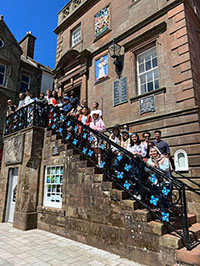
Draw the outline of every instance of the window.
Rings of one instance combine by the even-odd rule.
[[[174,155],[175,163],[175,170],[178,171],[188,171],[189,167],[188,166],[188,158],[187,153],[183,150],[177,150]]]
[[[0,65],[0,85],[1,85],[5,86],[6,80],[6,66],[1,64]]]
[[[0,48],[3,48],[4,44],[4,42],[0,37]]]
[[[137,61],[138,81],[138,90],[139,94],[143,94],[157,89],[159,88],[158,66],[157,61],[156,47],[154,47],[142,53],[137,56]]]
[[[46,206],[60,208],[62,207],[62,199],[63,179],[63,166],[47,166],[45,170],[45,176],[44,195],[44,206]]]
[[[81,26],[79,26],[71,32],[71,45],[72,47],[79,43],[81,40]]]
[[[30,76],[23,74],[22,75],[21,86],[21,90],[19,91],[24,92],[28,89],[30,89]]]

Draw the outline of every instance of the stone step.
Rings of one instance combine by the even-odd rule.
[[[138,204],[136,200],[132,200],[128,199],[129,200],[122,200],[120,204],[122,209],[129,208],[131,210],[137,210],[138,208]]]
[[[119,201],[126,199],[130,198],[129,197],[129,196],[126,191],[115,189],[111,189],[110,192],[110,196],[112,200]]]
[[[114,188],[116,188],[113,182],[107,181],[103,182],[101,184],[101,189],[104,191],[109,191],[113,189]]]
[[[79,167],[78,172],[87,174],[88,175],[94,174],[95,172],[95,167]]]
[[[168,248],[172,248],[179,249],[183,247],[184,247],[184,243],[181,237],[170,234],[166,234],[162,236],[161,236],[159,240],[160,244],[160,246],[166,247]]]
[[[104,181],[105,179],[105,178],[104,174],[94,174],[93,177],[94,182],[96,183],[100,183]]]
[[[190,234],[191,235],[195,236],[196,239],[199,239],[200,237],[200,223],[196,223],[192,225],[189,229],[191,231]]]
[[[149,225],[151,231],[149,232],[152,233],[153,233],[153,234],[161,236],[167,233],[168,232],[168,228],[162,223],[157,221],[151,221],[146,224]]]
[[[147,222],[151,221],[152,218],[150,212],[148,210],[144,209],[137,209],[139,210],[134,210],[133,213],[133,218],[135,221],[142,222]]]
[[[190,251],[188,251],[185,247],[180,249],[181,250],[177,250],[176,253],[177,257],[177,261],[178,263],[182,263],[189,264],[194,266],[195,265],[200,265],[200,245],[198,245],[198,246],[194,248]]]

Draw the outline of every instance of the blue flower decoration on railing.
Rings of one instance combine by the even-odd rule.
[[[104,149],[105,145],[103,144],[101,144],[100,147],[102,150]]]
[[[60,121],[63,120],[63,116],[60,116]]]
[[[57,120],[57,118],[56,118],[52,121],[56,122]]]
[[[71,124],[71,122],[69,120],[66,125],[67,125],[68,128]]]
[[[71,136],[70,134],[67,134],[66,139],[69,140]]]
[[[117,175],[118,180],[119,179],[123,179],[123,177],[124,173],[122,172],[118,172]]]
[[[77,138],[76,140],[75,138],[72,143],[74,145],[76,145],[78,142]]]
[[[18,126],[14,125],[13,129],[17,129],[15,128]]]
[[[55,113],[53,115],[55,118],[57,114]]]
[[[79,131],[78,130],[78,126],[75,126],[74,129],[75,132]]]
[[[49,123],[50,125],[52,121],[50,120],[52,119],[49,119]]]
[[[55,111],[54,110],[54,108],[51,108],[51,112]]]
[[[169,196],[168,195],[170,191],[170,190],[165,187],[163,187],[162,192],[165,196]]]
[[[8,125],[9,124],[9,120],[6,120],[6,124]]]
[[[153,184],[156,184],[157,183],[157,179],[153,173],[149,179]]]
[[[131,168],[131,165],[126,164],[124,168],[127,172],[129,172]]]
[[[157,206],[157,204],[159,200],[159,199],[152,195],[151,198],[150,203],[154,205],[155,206]]]
[[[91,142],[93,141],[93,137],[91,136],[87,139]]]
[[[15,115],[14,117],[15,121],[17,119],[17,115]]]
[[[164,221],[169,222],[169,213],[161,212],[163,222]]]
[[[52,130],[53,129],[56,127],[54,123],[52,126]]]
[[[87,150],[87,148],[83,148],[83,154],[86,154]]]
[[[131,185],[128,181],[125,181],[124,186],[128,191]]]
[[[88,138],[87,137],[87,133],[84,133],[83,136],[84,139]]]
[[[58,131],[60,134],[62,133],[63,129],[61,128],[59,128]]]
[[[20,113],[20,117],[22,117],[22,115],[24,114]]]
[[[119,162],[122,158],[123,157],[119,154],[117,157],[117,159]]]
[[[19,127],[23,126],[21,125],[23,124],[19,123]]]
[[[101,167],[99,168],[104,168],[105,162],[103,161],[101,161],[99,166]]]
[[[91,150],[89,150],[88,155],[91,157],[92,156],[94,152]]]

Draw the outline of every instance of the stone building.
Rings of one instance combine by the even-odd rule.
[[[82,99],[86,98],[90,106],[97,101],[103,111],[103,118],[108,128],[116,124],[129,124],[130,130],[141,133],[146,130],[152,132],[156,129],[162,129],[163,139],[167,140],[177,161],[176,168],[191,180],[197,180],[200,175],[199,157],[200,153],[199,110],[199,34],[199,1],[179,0],[141,0],[113,1],[71,0],[58,14],[58,27],[54,30],[58,36],[56,66],[56,87],[60,93],[72,90]],[[116,188],[110,180],[82,154],[65,140],[58,138],[58,132],[32,126],[4,137],[4,149],[0,179],[0,222],[12,221],[14,227],[24,230],[35,228],[45,230],[122,255],[146,265],[200,265],[200,251],[198,246],[191,251],[185,251],[183,240],[166,229],[166,225],[152,219],[151,213],[136,201],[127,197],[126,191]],[[189,229],[192,236],[200,237],[200,212],[199,195],[188,189],[187,200]],[[113,39],[121,46],[120,55],[116,64],[121,63],[120,80],[108,52],[109,48],[113,43]],[[177,219],[173,225],[179,226]]]
[[[112,1],[104,0],[98,1],[82,0],[80,1],[70,1],[58,14],[58,25],[55,31],[57,35],[56,76],[56,87],[61,91],[69,91],[73,89],[80,95],[81,99],[87,98],[89,106],[94,102],[99,102],[103,113],[104,122],[108,128],[118,124],[129,124],[130,130],[141,133],[147,130],[152,133],[157,129],[161,129],[163,139],[169,143],[172,155],[175,155],[176,169],[185,172],[191,178],[200,178],[200,139],[199,116],[200,94],[199,86],[200,82],[200,56],[199,52],[200,46],[199,37],[200,1],[190,0],[181,1],[175,0],[142,0]],[[117,75],[113,61],[109,55],[109,47],[114,39],[122,47],[121,52],[123,67],[120,81]],[[189,167],[187,167],[187,156],[189,161]]]
[[[2,146],[2,134],[5,121],[5,117],[7,108],[7,100],[12,99],[17,105],[18,101],[18,96],[19,92],[24,92],[28,88],[32,90],[37,97],[39,94],[40,90],[44,91],[49,88],[52,89],[53,87],[54,75],[51,69],[35,61],[34,60],[34,48],[36,37],[33,36],[31,32],[27,32],[24,38],[18,43],[10,30],[3,19],[3,15],[0,18],[0,122],[0,160],[1,162]]]

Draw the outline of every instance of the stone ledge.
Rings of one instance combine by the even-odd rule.
[[[138,101],[139,99],[147,97],[151,95],[157,95],[162,93],[166,93],[166,87],[161,88],[156,90],[154,90],[150,92],[139,95],[135,97],[132,97],[130,100],[131,103]]]
[[[49,214],[55,214],[61,216],[63,216],[64,218],[65,214],[65,210],[58,208],[49,207],[45,206],[38,206],[37,209],[38,213]]]

